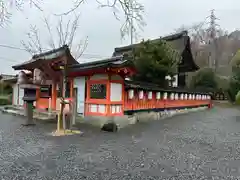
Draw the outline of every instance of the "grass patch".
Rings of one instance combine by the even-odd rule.
[[[0,106],[3,105],[10,105],[11,103],[11,95],[0,95]]]

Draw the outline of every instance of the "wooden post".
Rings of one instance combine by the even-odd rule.
[[[63,89],[62,87],[63,91],[63,95],[62,93],[63,100],[62,104],[63,106],[63,110],[64,112],[65,105],[65,101],[66,89],[67,79],[66,75],[67,65],[66,58],[65,56],[64,62],[63,77]],[[63,111],[62,115],[63,113],[63,129],[66,130],[66,115]]]
[[[59,83],[62,83],[62,89],[61,96],[62,94],[62,99],[60,103],[60,110],[58,122],[58,131],[63,130],[65,130],[66,126],[65,121],[65,117],[64,110],[65,104],[64,106],[65,102],[65,97],[66,85],[65,81],[66,83],[66,62],[64,58],[64,66],[60,67],[61,68],[63,73],[62,82]]]
[[[73,91],[73,96],[72,100],[73,98],[72,107],[72,124],[75,125],[76,124],[76,120],[77,108],[77,88],[74,88]]]
[[[52,98],[49,98],[48,101],[48,116],[50,117],[51,116],[52,108]]]
[[[60,107],[60,112],[58,116],[58,131],[62,130],[63,128],[63,105],[61,102]]]

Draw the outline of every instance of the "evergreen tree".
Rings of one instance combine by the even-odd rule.
[[[176,72],[177,74],[177,64],[179,63],[180,57],[181,57],[177,51],[174,51],[172,47],[167,43],[164,40],[150,41],[151,40],[143,41],[133,49],[133,56],[132,56],[137,70],[137,74],[133,77],[134,80],[141,81],[156,83],[161,86],[165,86],[166,82],[165,77],[168,75],[173,76]]]

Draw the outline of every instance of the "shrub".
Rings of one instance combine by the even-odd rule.
[[[1,107],[3,105],[10,105],[12,103],[7,99],[0,99],[0,103]]]
[[[240,105],[240,91],[239,90],[236,96],[235,99],[236,104]]]
[[[231,79],[229,83],[228,96],[229,94],[229,100],[233,102],[236,100],[236,96],[240,89],[240,82],[234,79]]]
[[[12,86],[10,84],[6,83],[0,82],[0,93],[3,94],[11,94],[12,92]]]
[[[192,78],[190,85],[190,87],[194,89],[198,89],[204,91],[213,91],[217,90],[218,86],[216,79],[216,78],[215,74],[211,68],[204,68],[202,69],[201,69],[197,72],[196,73]]]
[[[229,87],[228,92],[230,100],[233,102],[236,100],[235,98],[237,94],[240,89],[240,69],[236,67],[233,67],[233,69],[231,77],[229,84]]]
[[[232,68],[232,72],[231,79],[230,79],[228,92],[230,100],[233,102],[236,100],[236,97],[240,89],[240,51],[237,51],[237,53],[235,55],[232,59],[230,64]]]
[[[12,98],[12,95],[5,95],[7,96],[0,97],[0,106],[5,105],[9,105],[13,102],[11,102]]]

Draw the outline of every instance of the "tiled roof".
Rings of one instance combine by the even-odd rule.
[[[205,94],[209,94],[208,92],[204,92],[195,90],[187,89],[188,88],[171,87],[163,88],[159,86],[156,84],[145,82],[135,81],[129,80],[125,80],[125,88],[128,89],[133,89],[146,90],[157,91],[164,92],[168,92],[185,93],[192,93]]]
[[[56,49],[39,54],[34,55],[31,60],[25,62],[12,66],[13,69],[17,70],[21,70],[25,68],[30,65],[42,60],[50,60],[55,59],[64,55],[65,54],[71,58],[67,59],[70,60],[73,64],[77,64],[78,62],[72,57],[69,49],[67,45],[65,45],[61,47]]]
[[[81,71],[85,70],[98,68],[111,67],[118,67],[122,66],[131,65],[132,63],[132,61],[127,60],[122,56],[119,56],[115,57],[110,57],[112,58],[97,61],[85,63],[82,63],[74,65],[69,66],[69,72]]]
[[[187,31],[183,31],[183,32],[159,38],[151,40],[151,42],[156,42],[160,40],[166,40],[167,42],[167,43],[171,44],[172,48],[173,48],[180,53],[182,57],[182,61],[180,65],[179,63],[179,71],[182,72],[186,72],[195,71],[199,69],[199,67],[195,64],[191,51],[190,38],[187,34]],[[115,48],[113,55],[114,56],[116,56],[130,53],[135,48],[140,44],[138,43],[139,44],[127,45],[129,46],[119,47]]]

